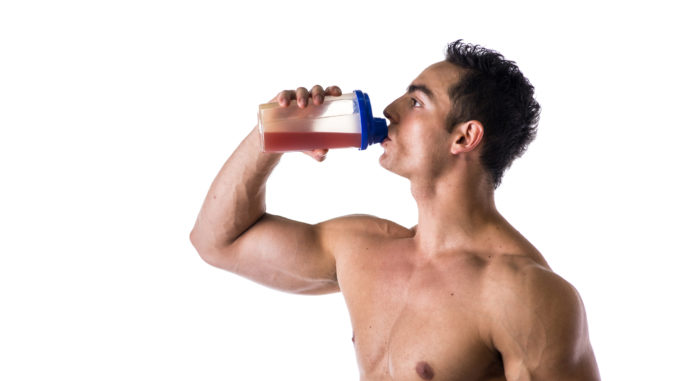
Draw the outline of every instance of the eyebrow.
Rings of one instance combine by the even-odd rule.
[[[425,94],[428,98],[434,99],[433,93],[427,86],[423,85],[412,84],[408,87],[407,91],[408,93],[412,93],[416,91],[420,91]]]

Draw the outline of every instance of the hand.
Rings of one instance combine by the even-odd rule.
[[[292,100],[296,100],[298,107],[303,108],[307,107],[309,103],[309,97],[314,105],[319,105],[323,103],[325,96],[339,96],[343,93],[340,88],[336,86],[331,86],[323,90],[323,88],[319,85],[314,85],[310,92],[305,87],[300,87],[295,90],[286,90],[282,91],[270,101],[273,102],[277,101],[281,107],[287,107],[291,104]],[[311,151],[305,151],[304,153],[312,157],[316,160],[320,162],[324,160],[329,149],[315,149]]]

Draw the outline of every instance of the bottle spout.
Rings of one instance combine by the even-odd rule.
[[[370,140],[368,144],[373,144],[380,143],[387,137],[388,133],[387,121],[383,118],[373,118],[373,124],[372,132]]]
[[[360,149],[363,150],[369,145],[382,142],[388,134],[388,131],[386,119],[382,118],[374,118],[372,112],[370,100],[368,95],[359,90],[354,91],[356,98],[357,108],[360,114],[361,128],[361,145]]]

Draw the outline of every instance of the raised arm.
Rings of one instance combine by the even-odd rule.
[[[286,219],[266,213],[265,200],[266,181],[280,159],[282,154],[261,153],[259,131],[255,128],[243,141],[219,171],[207,194],[190,236],[191,241],[202,258],[211,265],[233,272],[273,288],[295,293],[324,293],[338,291],[335,262],[331,248],[333,222],[311,225]],[[320,86],[315,86],[310,93],[301,87],[295,91],[282,91],[275,99],[284,107],[296,100],[300,107],[305,107],[309,102],[322,103],[325,95],[342,95],[339,87],[331,87],[324,91]],[[327,150],[317,150],[308,153],[321,162]]]

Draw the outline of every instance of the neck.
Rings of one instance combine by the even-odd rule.
[[[478,243],[477,237],[489,227],[502,219],[496,208],[494,200],[494,190],[492,184],[486,180],[486,174],[462,170],[442,175],[435,179],[411,179],[411,190],[418,206],[418,223],[414,238],[417,245],[425,256],[433,256],[437,253],[443,253],[466,248],[472,248]]]

